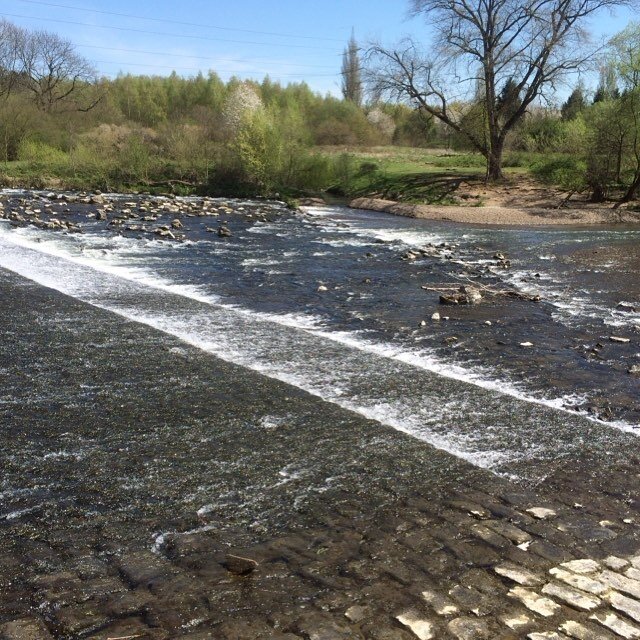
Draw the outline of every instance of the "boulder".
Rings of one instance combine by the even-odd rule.
[[[258,563],[252,559],[230,554],[227,554],[222,564],[229,572],[236,575],[245,576],[250,574],[258,568]]]
[[[232,234],[229,228],[225,225],[221,225],[218,229],[217,232],[219,237],[230,237],[233,235]]]
[[[466,304],[479,304],[482,300],[482,295],[479,289],[474,287],[464,286],[460,288],[460,292],[465,296],[466,300]]]

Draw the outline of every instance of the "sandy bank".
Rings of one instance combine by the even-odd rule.
[[[349,207],[357,209],[363,209],[389,213],[408,217],[438,220],[446,220],[470,224],[497,225],[586,225],[632,223],[640,223],[640,214],[622,209],[584,207],[571,209],[552,209],[548,208],[487,206],[481,207],[447,206],[408,204],[374,198],[359,198],[350,202]]]

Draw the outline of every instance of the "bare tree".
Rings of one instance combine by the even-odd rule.
[[[36,31],[27,34],[22,40],[17,53],[20,70],[20,83],[23,88],[30,92],[37,106],[44,111],[50,111],[62,103],[72,103],[74,109],[87,110],[96,105],[96,97],[86,95],[86,89],[95,84],[96,72],[87,60],[75,52],[73,44],[55,34],[44,31]]]
[[[638,0],[411,0],[412,14],[429,20],[436,33],[435,47],[429,56],[423,54],[413,41],[407,39],[394,49],[376,45],[369,50],[367,68],[368,80],[378,95],[407,100],[466,138],[487,159],[487,180],[502,179],[502,159],[506,137],[534,101],[556,86],[567,74],[581,69],[593,54],[586,47],[585,23],[590,16],[600,9],[634,3]],[[463,105],[478,107],[478,102],[470,98],[479,91],[484,119],[483,128],[465,126]],[[512,91],[518,97],[518,104],[499,100],[498,90],[512,78]]]
[[[30,94],[38,108],[45,111],[51,111],[63,104],[68,108],[86,111],[96,105],[100,98],[97,90],[96,71],[88,61],[77,53],[71,43],[57,35],[46,31],[29,31],[4,20],[0,20],[0,96],[6,96],[17,90]]]
[[[363,97],[361,71],[361,67],[359,53],[359,49],[353,33],[352,34],[347,47],[344,52],[342,66],[342,90],[343,96],[346,100],[350,100],[358,106],[361,106]]]
[[[18,54],[19,47],[25,38],[26,32],[22,29],[9,22],[5,19],[0,19],[0,97],[7,96],[11,93],[18,81],[21,69],[19,65]]]

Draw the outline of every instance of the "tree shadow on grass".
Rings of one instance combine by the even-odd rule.
[[[462,182],[478,181],[478,174],[462,174],[453,176],[449,173],[440,173],[427,172],[415,174],[409,174],[397,176],[377,175],[373,176],[367,187],[359,190],[355,195],[361,197],[365,196],[412,203],[443,204],[452,204],[456,202],[454,198]]]

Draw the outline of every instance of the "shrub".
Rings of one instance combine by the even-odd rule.
[[[369,176],[376,173],[379,169],[379,165],[374,162],[364,162],[359,165],[358,176]]]
[[[587,187],[587,166],[585,160],[571,156],[554,157],[535,163],[531,170],[534,176],[543,182],[547,184],[558,186],[569,191],[584,191]]]
[[[68,165],[68,156],[65,152],[38,141],[26,139],[21,142],[18,149],[18,160],[24,161],[29,163],[36,168],[47,168],[56,169]]]

